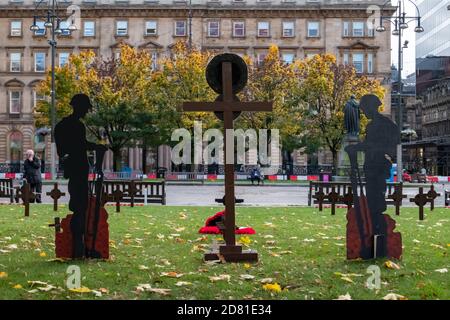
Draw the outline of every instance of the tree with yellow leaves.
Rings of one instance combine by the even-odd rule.
[[[249,57],[245,57],[249,70],[249,79],[248,84],[241,95],[241,99],[245,101],[273,101],[273,112],[264,113],[260,112],[246,112],[242,114],[238,120],[237,124],[243,127],[256,129],[263,128],[280,130],[281,145],[286,154],[290,154],[294,149],[299,147],[301,128],[301,110],[299,102],[298,85],[299,80],[296,74],[295,64],[288,65],[282,60],[277,46],[271,46],[267,55],[261,65],[254,64]]]
[[[370,79],[366,76],[357,74],[355,69],[351,66],[338,65],[335,55],[323,54],[295,62],[299,79],[298,88],[299,99],[303,107],[302,124],[303,133],[302,142],[309,152],[315,151],[321,147],[330,150],[333,156],[333,169],[336,173],[338,159],[338,155],[345,132],[344,123],[344,105],[353,93],[358,100],[364,95],[370,93],[377,95],[383,101],[385,91],[379,81]],[[363,120],[360,125],[363,133],[367,121]]]
[[[56,68],[56,82],[57,114],[58,120],[72,112],[69,102],[73,95],[81,92],[90,96],[95,110],[86,117],[86,124],[90,134],[98,140],[106,141],[114,156],[114,170],[119,170],[121,165],[121,152],[124,147],[136,145],[149,135],[156,132],[152,105],[147,98],[147,92],[152,74],[150,53],[143,51],[139,51],[123,44],[120,49],[120,59],[113,58],[105,59],[95,56],[93,52],[84,52],[70,57],[68,64],[61,68]],[[36,121],[37,126],[48,124],[50,104],[43,102],[38,105]],[[38,91],[42,94],[49,95],[50,89],[50,73],[45,81],[41,85]]]

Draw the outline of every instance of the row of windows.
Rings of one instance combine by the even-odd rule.
[[[342,33],[343,37],[366,37],[364,36],[374,37],[373,29],[364,21],[342,21]],[[243,19],[242,21],[232,21],[232,33],[233,37],[246,37],[246,23]],[[257,21],[257,37],[270,37],[271,33],[271,23],[268,21]],[[207,33],[208,37],[220,37],[220,21],[216,20],[207,21]],[[284,21],[281,23],[282,33],[282,37],[295,37],[295,21]],[[307,21],[307,37],[320,37],[320,21]],[[158,22],[155,20],[149,20],[145,22],[144,34],[148,36],[158,36]],[[84,21],[82,31],[83,37],[96,37],[95,21]],[[116,36],[127,36],[129,33],[129,22],[125,20],[118,20],[116,23],[116,28],[115,32]],[[174,21],[174,36],[187,36],[187,21],[182,20]],[[18,37],[22,36],[22,20],[11,21],[10,28],[10,37]],[[45,36],[46,32],[44,25],[44,21],[37,21],[36,24],[40,29],[34,32],[36,36]],[[67,21],[62,21],[60,27],[62,30],[62,35],[70,35],[70,31],[68,30],[69,24]]]
[[[374,53],[369,53],[365,54],[361,52],[345,52],[343,55],[343,64],[346,65],[352,64],[355,68],[357,73],[367,73],[372,74],[374,71]],[[10,52],[10,72],[22,72],[22,52]],[[46,52],[34,52],[34,72],[46,72]],[[62,67],[67,63],[71,52],[58,52],[57,66]],[[296,57],[295,53],[291,52],[281,52],[281,59],[288,64],[292,63]],[[258,65],[262,64],[266,56],[266,53],[256,53],[256,61]],[[152,68],[157,68],[158,52],[152,52]],[[308,52],[304,57],[309,58],[320,52]],[[115,59],[119,58],[119,52],[115,52]]]
[[[23,94],[22,90],[17,89],[13,89],[7,92],[8,98],[9,114],[15,115],[19,115],[21,113],[22,107],[22,98]],[[44,101],[46,97],[39,95],[36,91],[32,91],[32,98],[33,108],[37,108],[36,107],[39,101]]]
[[[101,1],[93,0],[82,0],[78,2],[89,3],[96,3]],[[320,0],[305,0],[302,2],[311,3],[318,3],[322,1]],[[298,1],[296,0],[281,0],[278,2],[289,3],[294,3]],[[158,3],[160,1],[156,0],[142,0],[142,2],[154,3]],[[269,3],[273,1],[269,0],[257,0],[253,2],[265,3]],[[25,1],[23,0],[9,0],[10,3],[22,3]],[[127,3],[130,1],[128,0],[114,0],[115,3]],[[235,2],[244,3],[248,1],[244,0],[231,0],[228,2]],[[49,1],[47,0],[34,0],[34,2],[39,3],[46,3]],[[190,0],[173,0],[174,3],[186,2],[186,3]],[[208,0],[204,2],[221,2],[221,0]],[[61,2],[65,2],[70,3],[73,1],[69,0],[59,0]]]
[[[23,69],[22,52],[9,52],[9,58],[10,56],[9,65],[9,72],[20,72],[24,71]],[[34,64],[33,68],[34,72],[46,72],[46,58],[47,52],[34,52],[33,54],[34,60]],[[60,67],[64,66],[67,62],[70,56],[70,52],[58,52],[58,59],[57,63]]]

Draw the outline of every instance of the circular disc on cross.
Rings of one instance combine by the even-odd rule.
[[[219,95],[215,101],[222,101],[223,99],[222,67],[222,62],[230,62],[232,65],[232,92],[234,96],[233,99],[236,101],[240,101],[236,95],[239,92],[246,86],[248,78],[248,69],[244,60],[238,55],[229,53],[226,53],[215,56],[209,63],[206,70],[206,79],[210,87]],[[219,119],[223,121],[223,112],[215,112],[215,114]],[[240,114],[240,112],[233,112],[233,119],[236,119]]]

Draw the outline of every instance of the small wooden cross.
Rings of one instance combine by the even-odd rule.
[[[246,256],[242,251],[242,247],[236,245],[235,232],[235,212],[234,153],[227,151],[227,132],[234,129],[233,120],[234,113],[238,112],[247,111],[259,112],[264,111],[273,111],[272,102],[242,102],[238,101],[233,93],[233,85],[232,62],[224,59],[220,62],[222,71],[221,77],[222,89],[222,97],[221,101],[209,102],[185,102],[182,107],[184,111],[193,112],[203,112],[207,111],[214,112],[223,112],[224,126],[225,135],[224,140],[225,187],[225,223],[224,238],[226,245],[220,247],[220,254],[224,257],[225,261],[231,262],[244,261],[257,261],[257,254],[249,255]],[[226,55],[231,56],[230,53],[213,58],[217,60]],[[214,255],[205,255],[205,259],[213,258]],[[240,59],[237,55],[235,58]]]
[[[324,201],[326,198],[327,197],[323,191],[323,187],[320,186],[318,191],[314,194],[313,198],[317,200],[319,209],[320,212],[324,211],[323,210],[323,205]]]
[[[121,191],[119,186],[117,186],[115,191],[109,196],[110,199],[115,202],[116,206],[116,212],[120,212],[120,202],[123,197],[123,192]]]
[[[403,200],[403,199],[407,198],[407,196],[403,194],[402,189],[403,189],[401,185],[396,185],[394,188],[394,192],[390,195],[387,197],[392,200],[394,200],[393,201],[395,205],[396,215],[399,216],[400,214],[400,208],[402,204]]]
[[[419,190],[419,194],[417,194],[414,198],[410,198],[410,202],[414,202],[418,207],[419,205],[419,220],[424,220],[424,206],[430,201],[427,195],[423,191],[423,187],[420,187]]]
[[[61,192],[58,188],[58,183],[54,183],[54,188],[50,191],[52,192],[47,192],[46,195],[50,196],[53,200],[53,210],[56,211],[58,210],[58,199],[63,196],[65,196],[65,193]]]
[[[432,212],[434,209],[435,203],[435,199],[440,196],[441,196],[441,194],[436,192],[434,186],[435,185],[431,185],[431,187],[427,194],[427,195],[430,200],[430,207]]]
[[[351,209],[353,205],[353,199],[352,186],[348,187],[347,192],[341,199],[342,202],[346,205],[348,209]]]
[[[29,216],[29,212],[30,202],[34,201],[35,197],[34,193],[31,191],[30,184],[26,182],[25,181],[23,185],[20,189],[20,196],[22,200],[25,207],[25,216],[27,217]]]
[[[331,203],[331,214],[334,215],[335,215],[336,205],[339,200],[340,200],[340,196],[338,192],[335,191],[335,187],[333,185],[332,190],[328,195],[328,198]]]

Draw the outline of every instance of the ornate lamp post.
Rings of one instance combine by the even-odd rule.
[[[401,132],[403,129],[402,95],[402,68],[403,48],[407,48],[407,43],[402,46],[402,32],[408,28],[410,22],[417,21],[417,24],[414,29],[414,32],[419,33],[424,32],[424,29],[421,25],[421,16],[418,7],[412,0],[407,0],[410,2],[416,7],[417,16],[407,16],[404,0],[399,0],[395,14],[392,16],[386,16],[380,15],[379,24],[376,29],[377,32],[385,32],[386,28],[383,23],[385,20],[390,22],[394,25],[394,29],[391,34],[398,37],[398,88],[397,92],[398,100],[398,125],[400,129],[400,143],[397,148],[397,178],[399,182],[403,181],[402,145],[401,140]],[[386,4],[391,1],[387,0],[381,9],[383,9]]]
[[[68,26],[62,24],[68,20],[63,20],[62,17],[58,16],[59,10],[57,0],[40,0],[36,2],[35,13],[33,17],[33,25],[30,26],[30,30],[35,33],[44,30],[48,30],[50,33],[50,38],[48,42],[51,48],[51,178],[56,180],[56,148],[54,136],[54,130],[56,123],[56,112],[55,89],[55,66],[57,41],[56,40],[59,35],[67,35],[67,34],[77,30],[73,18]],[[72,10],[72,14],[68,17],[63,17],[67,19],[71,17],[76,12]],[[44,22],[42,27],[37,23]]]

